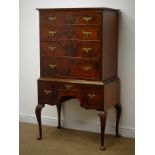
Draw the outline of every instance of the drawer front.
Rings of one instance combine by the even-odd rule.
[[[69,60],[67,58],[59,57],[60,58],[52,57],[42,57],[41,64],[41,75],[47,77],[52,77],[56,76],[54,77],[61,76],[69,76]]]
[[[101,24],[102,18],[102,13],[101,13],[98,11],[80,11],[76,12],[77,11],[73,12],[55,12],[41,13],[40,20],[41,26],[54,25],[73,25],[71,24],[76,25],[83,24],[87,25],[91,24],[95,25],[93,24],[97,25]]]
[[[72,59],[71,62],[72,65],[71,66],[70,72],[71,77],[83,79],[98,80],[102,79],[101,78],[101,69],[100,62],[99,60],[83,59]]]
[[[56,88],[56,84],[50,82],[44,81],[38,81],[38,96],[39,102],[47,102],[53,104],[56,102],[56,90],[55,92]]]
[[[60,42],[56,41],[51,41],[53,42],[41,42],[41,56],[67,56],[78,57],[95,58],[101,58],[101,45],[100,41],[95,42],[87,41],[64,41]]]
[[[104,88],[100,86],[101,87],[97,86],[88,86],[84,85],[82,88],[83,92],[84,92],[86,93],[82,95],[83,102],[82,103],[85,107],[90,108],[97,108],[99,109],[104,107]]]
[[[71,92],[79,92],[80,94],[81,90],[80,85],[78,84],[66,83],[62,83],[60,84],[59,82],[58,87],[58,91],[66,92],[70,93]]]
[[[101,30],[99,26],[72,26],[60,27],[56,27],[50,26],[52,27],[43,27],[41,30],[41,41],[45,41],[62,40],[101,40]]]

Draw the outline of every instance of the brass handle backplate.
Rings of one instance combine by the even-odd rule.
[[[97,95],[93,94],[88,93],[87,96],[91,99],[92,99]]]
[[[52,91],[50,90],[44,90],[44,93],[47,95],[52,93]]]
[[[91,48],[83,48],[83,51],[87,53],[88,53],[93,49]]]
[[[88,36],[92,35],[92,32],[88,32],[84,31],[83,33],[88,39]]]
[[[84,16],[83,19],[84,20],[88,23],[89,21],[90,20],[94,17],[88,17]]]
[[[50,46],[49,44],[49,50],[53,51],[57,48],[54,46]]]
[[[53,37],[55,33],[56,35],[57,31],[53,31],[49,30],[48,34],[49,32],[49,36],[50,35]]]
[[[49,20],[53,22],[55,19],[56,21],[56,17],[48,17],[48,21]]]
[[[69,90],[74,86],[71,85],[65,85],[65,87]]]
[[[93,67],[85,66],[82,68],[86,71],[93,69],[91,68]]]
[[[52,69],[56,67],[56,65],[54,64],[49,64],[48,66]]]

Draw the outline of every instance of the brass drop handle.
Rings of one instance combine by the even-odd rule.
[[[74,86],[71,85],[65,85],[65,87],[69,90]]]
[[[93,94],[88,93],[87,96],[91,99],[92,99],[97,95]]]
[[[86,66],[85,66],[82,68],[86,71],[88,71],[92,69],[92,67]]]
[[[49,50],[53,51],[57,48],[54,46],[50,46],[49,44]]]
[[[88,17],[84,16],[83,19],[84,20],[88,23],[89,21],[90,20],[94,17]]]
[[[50,35],[53,37],[55,33],[56,35],[57,31],[53,31],[49,30],[48,34],[49,32],[49,36]]]
[[[92,35],[92,32],[88,32],[84,31],[83,34],[88,38],[89,35]]]
[[[53,17],[48,17],[48,20],[52,21],[52,22],[57,19],[56,18],[55,16]]]
[[[88,53],[93,49],[91,48],[83,48],[83,51],[87,53]]]
[[[47,95],[51,94],[53,91],[49,90],[44,90],[44,93]]]
[[[57,66],[54,64],[49,64],[48,66],[52,69],[53,69]]]

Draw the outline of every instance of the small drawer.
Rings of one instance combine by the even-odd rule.
[[[100,61],[98,60],[86,59],[82,58],[84,59],[76,58],[77,59],[72,58],[71,62],[72,66],[70,70],[70,76],[76,78],[85,79],[96,80],[100,80],[101,78],[101,70]]]
[[[68,58],[60,57],[42,57],[41,60],[41,76],[50,77],[56,77],[61,76],[59,77],[64,76],[69,76],[69,60]]]
[[[57,27],[52,27],[54,26],[48,27],[43,27],[41,30],[41,41],[46,41],[63,40],[101,40],[101,28],[98,26],[92,26],[88,25],[90,26],[69,26],[61,27],[63,26]]]
[[[89,86],[91,85],[87,86],[85,84],[82,88],[83,92],[85,92],[83,95],[82,93],[83,103],[82,103],[85,107],[90,108],[94,108],[98,109],[97,108],[99,109],[104,107],[104,87],[102,86]]]
[[[81,92],[80,85],[76,84],[68,83],[61,83],[63,84],[59,84],[58,87],[58,91],[72,92]]]
[[[51,11],[45,13],[41,13],[40,16],[40,22],[41,26],[54,25],[88,25],[92,24],[93,25],[97,25],[101,24],[102,18],[102,13],[98,11],[87,11],[81,10],[83,11],[78,11],[70,12],[72,11],[50,12]]]
[[[44,81],[42,81],[38,80],[38,98],[39,102],[47,102],[53,104],[56,102],[56,84],[50,82]]]
[[[57,41],[53,41],[49,42],[41,42],[41,56],[67,56],[78,57],[95,58],[101,58],[101,42],[99,41],[66,41],[59,42]]]

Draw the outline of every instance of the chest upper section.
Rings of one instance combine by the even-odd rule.
[[[46,77],[60,77],[74,78],[96,80],[100,80],[104,79],[103,75],[103,71],[105,71],[104,75],[108,75],[107,78],[112,77],[116,75],[116,53],[116,45],[115,47],[114,42],[116,43],[116,27],[117,11],[112,10],[100,9],[39,9],[40,27],[40,52],[41,76]],[[108,76],[110,69],[113,73]],[[111,67],[109,69],[103,68],[107,66]],[[114,57],[113,62],[108,62]]]

